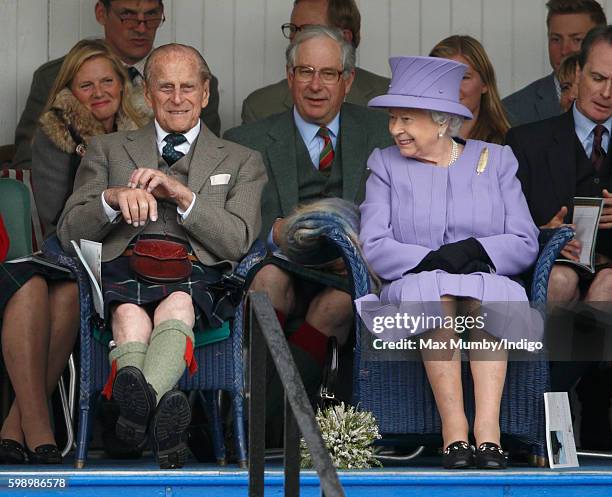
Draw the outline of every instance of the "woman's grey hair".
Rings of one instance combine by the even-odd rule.
[[[342,65],[345,79],[355,67],[356,59],[355,52],[355,48],[349,43],[345,39],[341,30],[320,25],[314,25],[305,27],[297,33],[293,40],[286,49],[286,62],[288,68],[294,68],[297,49],[301,43],[314,38],[327,37],[337,42],[341,48]]]
[[[459,131],[463,123],[464,119],[463,117],[455,114],[432,110],[431,109],[430,114],[433,121],[438,124],[447,124],[448,126],[445,134],[451,137],[458,136]]]

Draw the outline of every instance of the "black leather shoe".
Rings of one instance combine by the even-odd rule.
[[[465,441],[457,441],[448,445],[444,451],[442,456],[443,462],[443,467],[447,469],[463,469],[471,467],[474,463],[472,447]]]
[[[119,407],[120,414],[116,424],[116,435],[128,445],[135,447],[142,446],[146,438],[147,429],[151,415],[155,408],[156,400],[155,393],[152,388],[146,381],[143,374],[137,367],[127,366],[118,371],[113,386],[113,397]]]
[[[507,458],[500,446],[494,443],[484,442],[476,449],[475,457],[476,467],[479,469],[505,469],[507,466]]]
[[[37,447],[32,451],[27,448],[26,449],[28,455],[29,463],[35,465],[62,464],[62,456],[57,446],[53,444],[45,444]]]
[[[98,419],[101,423],[102,429],[101,435],[103,448],[106,456],[111,459],[132,460],[141,458],[147,439],[143,439],[143,443],[138,446],[129,445],[117,437],[116,432],[117,421],[120,414],[118,404],[113,400],[107,400],[102,397],[98,410]]]
[[[8,439],[4,439],[0,441],[0,464],[26,464],[26,450],[23,445],[14,440]]]
[[[173,390],[166,393],[160,400],[152,420],[150,430],[153,450],[157,461],[161,469],[170,469],[181,468],[187,459],[188,451],[185,432],[191,422],[191,411],[188,399],[182,391]]]

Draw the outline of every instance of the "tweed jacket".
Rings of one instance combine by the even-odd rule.
[[[15,168],[25,169],[29,168],[32,158],[31,143],[38,119],[46,103],[57,75],[64,60],[64,56],[45,63],[34,72],[29,95],[16,129],[14,141],[16,149],[13,163]],[[201,118],[210,130],[219,135],[221,126],[218,111],[219,101],[218,82],[214,75],[210,82],[210,96],[208,105],[202,110]],[[133,100],[136,108],[142,107],[142,92],[133,92]]]
[[[563,110],[560,105],[555,86],[553,72],[549,75],[535,81],[524,88],[504,98],[502,102],[504,106],[510,122],[513,127],[549,118],[561,114]]]
[[[293,107],[292,97],[287,84],[288,80],[284,79],[276,83],[259,89],[251,93],[243,102],[241,118],[243,123],[250,123],[267,117],[274,114],[287,111]],[[357,105],[366,106],[369,100],[387,92],[390,80],[386,78],[360,68],[356,68],[354,81],[346,101]]]
[[[292,110],[266,118],[256,123],[247,124],[231,129],[225,133],[224,138],[257,150],[262,154],[267,170],[269,181],[264,190],[262,201],[262,225],[261,238],[265,240],[274,220],[279,217],[285,217],[292,213],[299,201],[297,168],[295,142],[297,132]],[[339,142],[341,146],[342,168],[342,198],[357,204],[361,202],[363,198],[367,176],[366,162],[371,152],[377,147],[382,148],[393,143],[388,131],[388,117],[383,113],[352,104],[346,103],[341,106]]]
[[[220,139],[202,125],[191,159],[187,185],[197,196],[192,210],[181,225],[196,256],[204,265],[219,265],[221,270],[231,267],[245,255],[259,234],[261,222],[260,211],[260,196],[266,181],[265,169],[259,153]],[[64,248],[72,252],[70,240],[86,239],[103,242],[102,261],[110,261],[122,254],[131,240],[143,230],[143,226],[136,228],[122,220],[117,223],[110,223],[101,203],[102,192],[110,187],[126,186],[132,172],[138,167],[158,168],[158,155],[154,122],[138,130],[107,135],[93,138],[77,172],[73,192],[58,223],[58,236]]]
[[[63,208],[72,191],[75,174],[82,157],[76,153],[76,144],[70,130],[77,134],[86,145],[93,136],[106,134],[104,127],[74,96],[67,87],[59,92],[50,110],[41,116],[32,143],[32,165],[33,193],[42,226],[44,236],[47,237],[55,233],[56,225]],[[134,130],[138,127],[131,119],[119,111],[116,118],[117,130]]]

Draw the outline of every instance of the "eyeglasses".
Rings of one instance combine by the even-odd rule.
[[[306,24],[299,26],[292,23],[286,23],[281,26],[282,33],[287,39],[291,39],[295,34],[303,29],[314,25],[310,24]]]
[[[134,12],[118,13],[111,9],[110,9],[117,17],[125,28],[130,29],[135,29],[142,23],[144,23],[147,29],[157,29],[165,20],[165,15],[162,13],[160,17],[158,13],[150,14],[144,14],[145,18],[140,20],[138,17],[140,15]]]
[[[309,66],[294,66],[292,70],[294,77],[298,82],[305,83],[311,82],[317,72],[319,75],[320,82],[327,85],[332,85],[338,83],[339,80],[344,71],[331,68],[325,68],[317,70],[313,67]]]

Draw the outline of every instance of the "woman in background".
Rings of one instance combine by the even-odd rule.
[[[453,35],[439,42],[430,52],[429,56],[447,58],[465,64],[468,68],[462,80],[460,92],[460,102],[470,110],[473,116],[472,120],[465,120],[458,135],[464,139],[475,139],[497,144],[503,144],[510,125],[502,105],[497,87],[494,69],[489,58],[480,42],[470,36],[464,35]]]
[[[78,287],[66,273],[32,263],[0,264],[0,303],[2,354],[16,397],[0,430],[0,464],[58,464],[63,461],[56,445],[48,410],[48,401],[64,369],[75,342],[79,321]],[[122,64],[103,40],[83,40],[76,44],[65,58],[39,122],[32,144],[32,169],[35,199],[46,238],[53,235],[64,204],[71,192],[75,173],[89,141],[94,136],[122,129],[135,129],[144,122],[129,104],[128,76]]]

